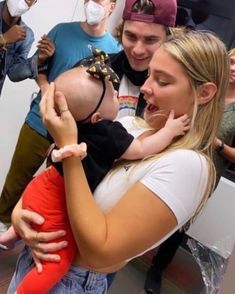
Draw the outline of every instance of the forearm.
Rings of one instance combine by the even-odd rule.
[[[21,197],[15,206],[13,210],[11,218],[12,224],[16,231],[17,232],[18,232],[17,227],[18,227],[17,225],[19,221],[21,211],[22,207],[22,199]]]
[[[41,72],[38,76],[37,80],[36,81],[41,91],[42,95],[43,96],[47,90],[49,86],[49,82],[48,82],[46,74],[43,74]]]
[[[63,160],[64,177],[66,194],[66,198],[68,213],[72,229],[81,255],[85,258],[89,260],[95,251],[97,253],[104,248],[107,236],[107,225],[105,216],[97,206],[89,187],[87,181],[80,158],[76,157],[71,157]]]
[[[124,154],[123,154],[122,158],[129,159],[140,159],[150,155],[158,153],[164,150],[171,142],[174,137],[171,131],[165,128],[162,128],[157,132],[149,136],[142,139],[135,139]]]
[[[220,154],[228,160],[232,162],[233,163],[235,163],[235,147],[232,147],[226,144],[224,144],[224,148],[220,151]]]
[[[37,57],[33,56],[27,59],[22,56],[24,55],[16,57],[15,57],[13,62],[8,71],[8,76],[10,80],[14,82],[18,82],[24,80],[28,78],[31,79],[37,79],[38,74],[37,65]]]

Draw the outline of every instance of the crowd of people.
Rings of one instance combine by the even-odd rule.
[[[115,0],[85,0],[84,5],[86,20],[82,22],[59,23],[39,41],[37,52],[30,58],[25,57],[19,80],[33,77],[41,90],[31,104],[30,110],[22,127],[0,199],[0,244],[21,238],[26,245],[19,255],[15,272],[7,293],[82,293],[106,293],[116,272],[137,256],[160,245],[160,249],[148,272],[145,285],[145,293],[160,293],[162,272],[170,262],[184,235],[183,227],[194,220],[205,205],[230,161],[234,161],[234,80],[234,49],[229,54],[223,42],[213,33],[174,28],[176,19],[177,5],[176,0],[126,0],[122,16],[123,20],[116,30],[116,39],[106,31],[107,21],[115,6]],[[6,0],[3,5],[6,15],[16,18],[14,24],[21,21],[20,15],[14,16],[9,3],[25,3],[25,13],[36,1],[17,1]],[[0,50],[5,51],[9,38],[16,29],[7,35],[4,30],[0,42]],[[35,173],[46,159],[48,167],[33,179]],[[26,65],[34,72],[24,72]],[[21,42],[24,37],[14,39],[16,43]],[[18,26],[21,34],[26,33]]]

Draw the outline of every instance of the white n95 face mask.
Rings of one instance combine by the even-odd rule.
[[[105,15],[105,10],[103,6],[91,0],[84,4],[86,19],[86,20],[89,25],[95,25],[99,23],[104,19]]]
[[[18,17],[22,15],[30,9],[30,8],[26,2],[24,1],[26,0],[8,0],[6,1],[9,12],[12,17]]]

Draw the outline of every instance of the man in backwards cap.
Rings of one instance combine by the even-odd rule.
[[[176,0],[127,0],[123,12],[123,21],[117,30],[117,36],[123,47],[123,51],[115,55],[111,56],[111,66],[119,76],[121,83],[118,92],[120,106],[119,117],[127,115],[141,115],[145,105],[145,101],[140,93],[140,88],[146,80],[148,65],[155,51],[166,37],[169,32],[169,27],[173,27],[175,25],[175,21],[177,8]]]

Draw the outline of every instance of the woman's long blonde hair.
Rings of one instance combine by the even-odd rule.
[[[207,158],[209,169],[209,175],[207,187],[203,199],[195,213],[195,217],[201,209],[205,202],[213,191],[216,175],[214,165],[212,161],[213,141],[218,131],[224,107],[224,100],[229,78],[229,60],[227,51],[223,42],[213,34],[205,31],[188,31],[176,29],[174,34],[174,28],[172,34],[161,46],[176,60],[182,65],[189,79],[192,90],[195,94],[195,102],[192,111],[192,118],[191,127],[187,134],[171,144],[165,151],[160,154],[152,156],[146,160],[156,159],[166,153],[178,149],[187,149],[194,150]],[[211,82],[215,84],[217,88],[217,92],[212,100],[206,104],[198,105],[196,97],[197,92],[197,88],[207,82]],[[138,168],[138,164],[134,168]]]
[[[222,117],[224,106],[224,101],[229,79],[229,60],[227,51],[223,42],[216,36],[212,33],[203,31],[191,31],[181,34],[178,31],[174,36],[174,28],[173,34],[162,46],[168,53],[182,65],[189,78],[190,84],[192,89],[195,94],[195,101],[194,105],[190,131],[179,140],[175,142],[169,147],[167,151],[182,148],[191,149],[203,154],[207,159],[209,166],[209,176],[207,188],[202,202],[198,208],[196,214],[199,212],[204,203],[213,191],[216,175],[214,165],[212,161],[213,143],[215,137],[218,132],[219,127]],[[206,104],[198,105],[196,101],[196,91],[198,87],[207,82],[211,82],[215,84],[217,88],[216,94],[212,100]]]
[[[228,53],[229,57],[231,57],[235,55],[235,48],[231,48],[233,49],[230,49]]]

